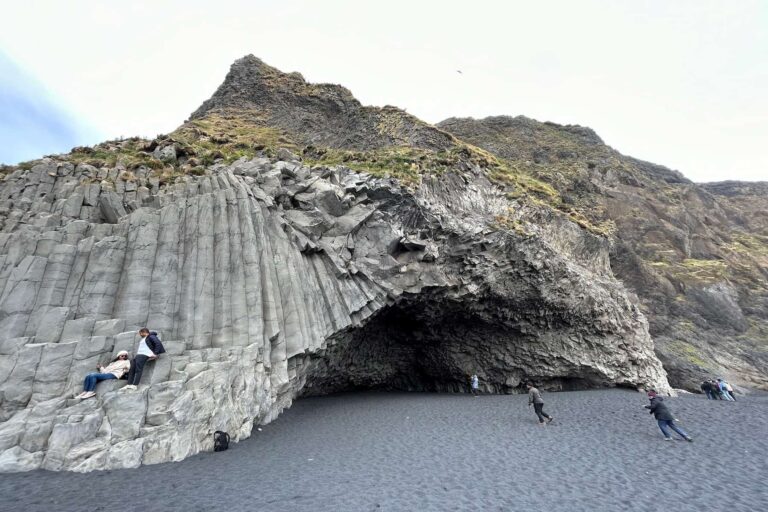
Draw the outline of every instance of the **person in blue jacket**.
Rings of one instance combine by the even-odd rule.
[[[146,328],[142,328],[139,332],[141,339],[127,378],[129,383],[123,388],[129,390],[136,389],[140,382],[144,366],[150,360],[155,360],[161,354],[166,351],[158,337],[156,332],[151,332]]]

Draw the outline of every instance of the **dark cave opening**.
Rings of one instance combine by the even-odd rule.
[[[292,365],[300,396],[316,396],[340,392],[362,390],[445,392],[469,392],[469,376],[478,373],[481,392],[503,394],[526,392],[524,383],[530,380],[539,388],[551,391],[571,391],[618,386],[637,389],[635,384],[607,375],[596,365],[585,362],[577,344],[591,345],[574,334],[574,326],[564,320],[566,313],[544,308],[536,301],[505,303],[482,297],[469,301],[436,292],[406,297],[380,311],[361,326],[343,331],[328,340],[326,348],[310,356],[303,356]],[[597,353],[588,357],[602,357]]]
[[[520,372],[513,369],[502,372],[496,359],[503,357],[504,349],[515,335],[514,330],[494,325],[464,309],[460,303],[423,300],[404,300],[382,311],[360,327],[340,333],[331,341],[323,353],[308,360],[301,373],[304,380],[301,396],[313,396],[345,391],[364,390],[447,392],[469,392],[469,376],[476,371],[481,377],[481,390],[488,392],[514,392],[515,387],[521,389]]]

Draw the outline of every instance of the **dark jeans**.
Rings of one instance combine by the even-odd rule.
[[[726,391],[733,401],[736,401],[736,398],[734,392],[730,391]]]
[[[711,390],[704,390],[705,395],[706,393],[707,398],[711,400],[715,399]]]
[[[545,422],[545,418],[549,419],[551,418],[548,414],[543,411],[543,403],[534,403],[534,410],[539,419],[540,424]]]
[[[139,385],[141,378],[144,366],[149,359],[149,357],[145,355],[136,355],[131,364],[127,379],[128,381],[128,385]]]
[[[111,373],[90,373],[85,377],[83,387],[86,392],[94,391],[98,382],[102,380],[116,379],[115,375]]]
[[[680,435],[682,437],[686,439],[689,437],[687,433],[675,424],[673,420],[657,420],[658,425],[662,432],[666,438],[670,438],[673,436],[669,430],[670,428]]]

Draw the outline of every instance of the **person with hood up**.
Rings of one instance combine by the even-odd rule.
[[[115,359],[110,362],[107,366],[97,365],[98,372],[90,373],[84,378],[84,391],[75,397],[77,399],[85,399],[90,398],[96,395],[95,390],[97,383],[102,380],[119,379],[130,369],[131,365],[128,352],[124,350],[118,353]]]
[[[671,412],[665,403],[663,398],[657,394],[654,390],[650,390],[647,394],[650,400],[650,404],[643,407],[649,409],[649,413],[654,415],[659,427],[663,434],[666,441],[673,441],[670,429],[674,430],[680,436],[687,441],[692,442],[693,440],[685,431],[675,424],[675,419]]]

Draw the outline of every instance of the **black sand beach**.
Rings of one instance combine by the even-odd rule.
[[[754,395],[735,403],[705,400],[701,395],[668,399],[672,410],[696,442],[664,442],[653,418],[641,407],[648,402],[643,394],[622,390],[545,393],[546,410],[556,418],[550,426],[540,427],[524,396],[481,396],[411,393],[355,393],[299,400],[276,421],[226,452],[200,454],[184,461],[125,470],[84,474],[37,472],[0,475],[0,509],[26,512],[111,511],[363,511],[524,510],[571,511],[768,511],[768,395]]]

